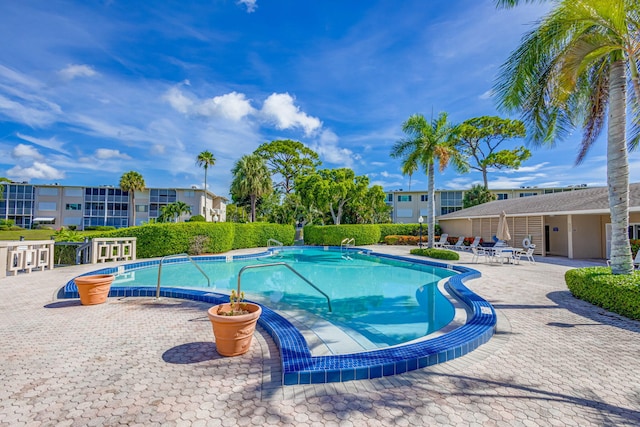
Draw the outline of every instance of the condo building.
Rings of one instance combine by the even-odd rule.
[[[30,184],[26,182],[2,183],[4,189],[3,198],[0,202],[0,218],[14,220],[16,225],[25,228],[30,228],[38,224],[47,225],[56,228],[74,226],[79,230],[92,226],[113,226],[117,228],[127,227],[133,224],[133,209],[135,209],[135,226],[160,217],[164,206],[178,201],[183,202],[191,208],[191,214],[183,214],[178,220],[183,221],[197,214],[204,216],[207,221],[222,222],[226,221],[226,198],[198,188],[150,188],[135,192],[135,208],[130,207],[131,199],[129,192],[113,186],[99,186],[95,187]]]

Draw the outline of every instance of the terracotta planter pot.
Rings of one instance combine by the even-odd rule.
[[[92,305],[104,303],[107,299],[110,289],[111,284],[116,276],[108,274],[103,274],[101,275],[97,275],[81,276],[74,279],[79,294],[80,300],[82,305]]]
[[[236,356],[248,352],[258,319],[261,314],[262,310],[259,305],[251,303],[244,303],[244,309],[250,312],[246,314],[230,316],[222,314],[231,311],[231,305],[228,303],[212,306],[208,311],[208,315],[211,322],[215,339],[217,352],[223,356]]]

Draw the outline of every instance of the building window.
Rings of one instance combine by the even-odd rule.
[[[397,217],[400,218],[412,218],[413,216],[413,210],[411,209],[398,209],[397,212]]]
[[[70,211],[82,210],[82,204],[80,203],[67,203],[65,206],[65,210]]]
[[[412,200],[412,196],[410,195],[398,195],[398,202],[411,202]]]
[[[68,197],[82,197],[83,193],[82,189],[80,188],[65,188],[64,191],[64,195]]]
[[[507,200],[508,198],[508,194],[506,193],[497,193],[497,200]]]
[[[527,197],[539,195],[538,194],[537,192],[522,192],[524,193],[519,193],[519,197]]]
[[[140,205],[136,204],[136,212],[139,212],[144,213],[148,212],[148,205]]]
[[[40,195],[53,196],[57,196],[58,194],[58,188],[52,187],[40,187],[38,190],[38,194]]]
[[[426,194],[422,194],[420,197],[420,201],[423,202],[427,202],[428,200],[428,195]]]
[[[195,191],[193,190],[184,190],[183,192],[183,196],[186,197],[192,198],[195,197]]]
[[[393,194],[389,193],[388,195],[387,193],[386,200],[388,202],[393,202]]]
[[[441,203],[440,202],[441,210],[441,215],[457,211],[462,209],[463,205],[462,200],[463,200],[462,191],[443,191],[440,193]]]
[[[43,211],[55,211],[57,210],[56,203],[54,202],[39,202],[38,205],[38,210]]]
[[[629,231],[629,238],[633,240],[640,239],[640,224],[632,224],[634,223],[630,224],[628,229]]]

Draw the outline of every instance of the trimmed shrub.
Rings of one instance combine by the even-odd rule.
[[[88,226],[83,229],[86,231],[108,231],[115,230],[116,228],[112,226]]]
[[[255,222],[256,223],[233,223],[235,227],[235,234],[232,249],[259,247],[267,246],[267,243],[270,238],[280,241],[286,246],[293,245],[295,236],[295,229],[292,225]]]
[[[412,245],[417,246],[420,240],[419,236],[403,235],[392,235],[384,237],[384,243],[388,245]],[[428,240],[427,236],[422,235],[422,243],[426,243]]]
[[[206,222],[205,216],[197,214],[199,215],[194,215],[190,217],[187,221],[190,222]]]
[[[110,232],[93,235],[92,237],[137,237],[137,254],[139,258],[145,258],[156,257],[193,251],[202,251],[199,253],[220,253],[235,249],[266,246],[268,238],[273,238],[280,241],[285,245],[292,245],[294,241],[295,230],[292,225],[285,225],[265,223],[241,224],[224,222],[220,223],[200,222],[185,222],[181,223],[158,223],[120,229]]]
[[[568,288],[575,297],[583,300],[612,312],[622,315],[631,319],[640,320],[640,271],[636,271],[631,275],[613,275],[609,267],[589,267],[570,270],[565,273],[565,280]]]
[[[379,224],[380,231],[381,235],[379,242],[383,242],[385,237],[391,235],[419,236],[419,231],[420,227],[419,224]],[[441,233],[441,228],[439,224],[435,224],[435,234],[439,236]],[[423,236],[428,235],[428,226],[425,224],[423,224]]]
[[[456,252],[444,249],[429,248],[423,249],[413,249],[409,252],[414,255],[424,256],[437,259],[446,260],[453,260],[457,261],[460,258],[458,253]]]
[[[137,237],[137,254],[139,258],[148,258],[188,252],[193,236],[205,236],[209,238],[209,242],[203,249],[205,253],[219,253],[229,251],[232,247],[235,229],[232,223],[216,223],[186,222],[182,223],[159,223],[119,229],[111,232],[91,237]]]
[[[339,246],[344,238],[354,238],[356,245],[365,245],[374,244],[380,241],[380,227],[376,224],[350,224],[348,225],[338,225],[320,226],[308,225],[304,227],[304,238],[305,244],[312,245],[316,245]]]

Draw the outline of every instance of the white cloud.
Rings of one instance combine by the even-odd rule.
[[[493,90],[487,90],[479,96],[479,99],[483,100],[492,99],[490,98],[494,95]]]
[[[294,98],[287,93],[280,94],[274,93],[265,100],[261,111],[264,117],[268,120],[273,121],[278,129],[289,129],[298,127],[303,128],[307,136],[311,134],[322,126],[321,122],[318,118],[309,116],[305,113],[300,111],[300,108],[294,104]]]
[[[42,162],[35,161],[31,167],[22,167],[17,165],[7,171],[7,176],[12,179],[18,181],[28,181],[32,179],[60,179],[65,177],[64,173]]]
[[[19,138],[25,141],[53,150],[57,151],[64,154],[69,154],[69,152],[62,148],[65,143],[58,141],[54,137],[47,139],[36,138],[28,135],[23,134],[18,132],[16,135]]]
[[[30,126],[43,126],[54,122],[59,113],[61,113],[61,109],[56,105],[34,97],[30,99],[23,99],[17,102],[0,95],[0,115],[3,114],[19,123],[23,123]]]
[[[162,99],[164,99],[169,102],[169,103],[175,110],[184,114],[188,113],[195,102],[187,96],[177,87],[174,87],[169,89]]]
[[[506,169],[501,172],[503,173],[511,174],[516,173],[528,173],[537,171],[543,168],[549,164],[549,162],[543,162],[538,164],[530,166],[523,166],[517,169]]]
[[[131,157],[125,153],[121,153],[119,150],[109,149],[100,148],[95,151],[95,157],[102,160],[115,159],[131,159]]]
[[[212,98],[201,103],[197,108],[198,113],[205,116],[221,116],[231,120],[238,121],[251,114],[255,113],[255,109],[251,105],[249,100],[247,100],[245,95],[234,91],[230,93]]]
[[[15,158],[42,159],[43,157],[38,151],[37,149],[32,146],[24,144],[17,144],[12,151],[12,156]]]
[[[338,138],[336,134],[329,130],[324,130],[321,135],[318,143],[311,146],[312,149],[317,152],[324,161],[346,167],[353,168],[354,154],[351,150],[344,148],[340,148],[338,145]]]
[[[91,66],[85,65],[80,65],[72,64],[61,70],[57,73],[64,79],[67,80],[72,80],[78,77],[90,77],[94,76],[98,74]]]
[[[257,0],[237,0],[237,4],[241,5],[245,5],[247,9],[247,13],[251,13],[255,11],[257,7]]]

